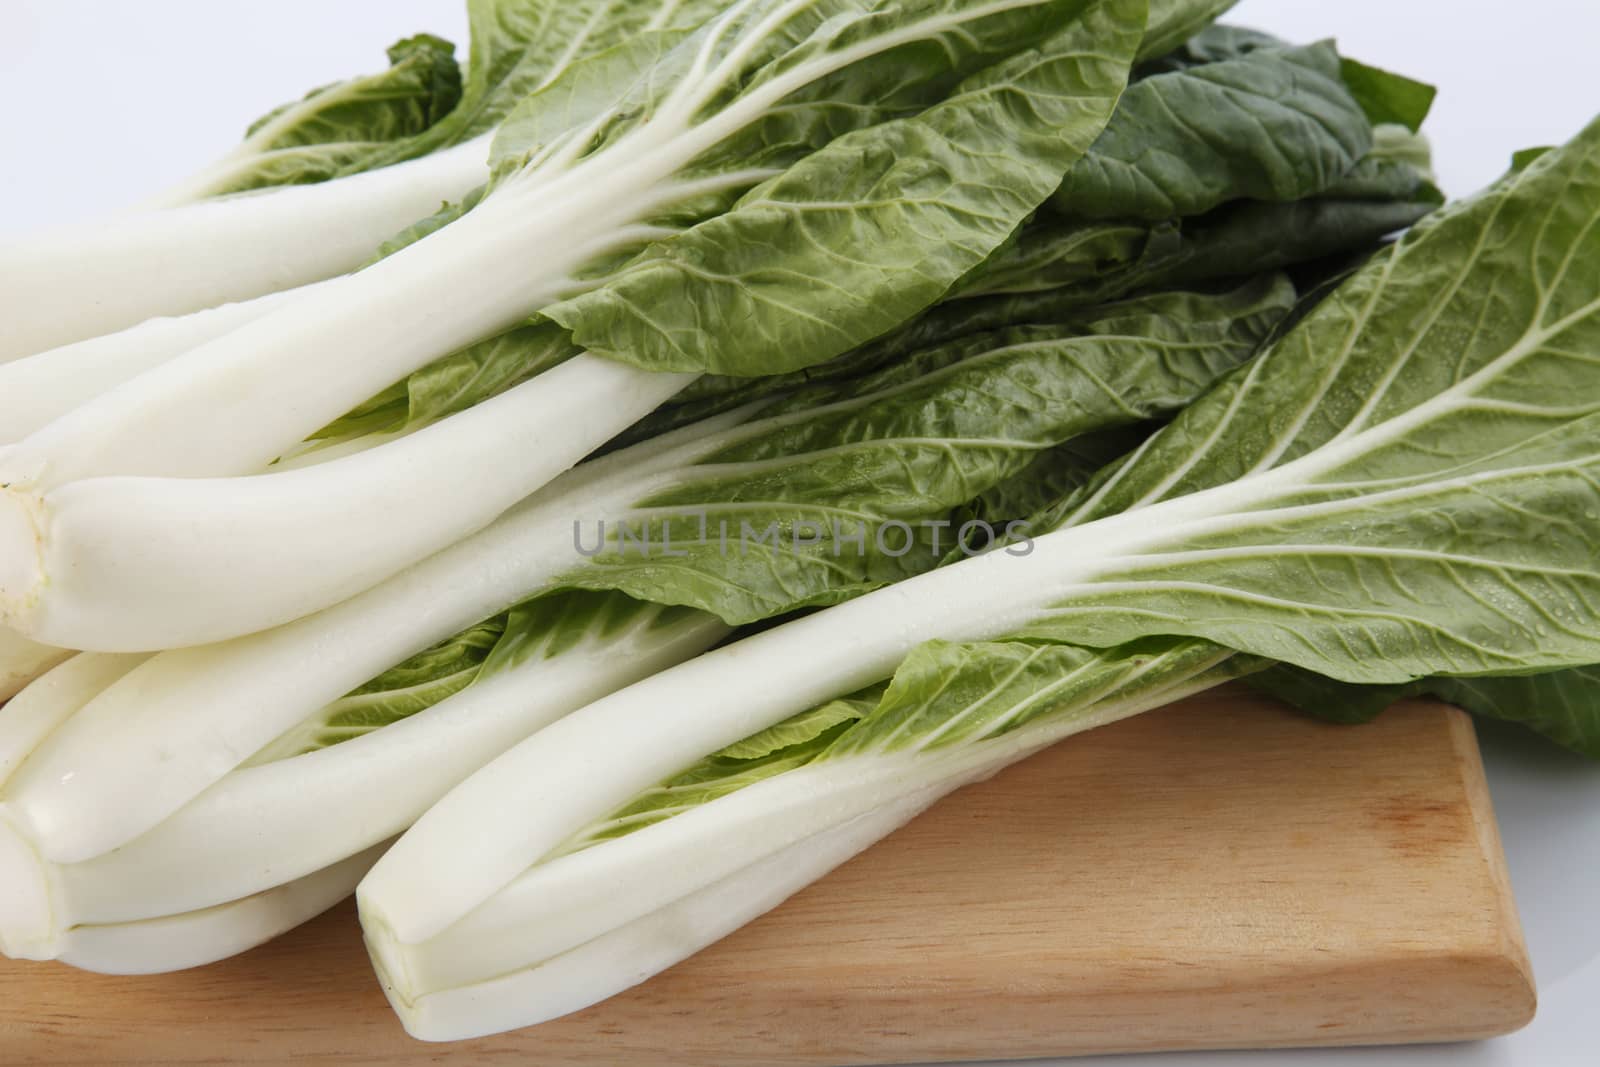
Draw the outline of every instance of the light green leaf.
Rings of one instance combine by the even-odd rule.
[[[335,745],[378,729],[422,711],[466,688],[479,677],[481,669],[505,631],[506,616],[502,614],[449,638],[405,660],[331,704],[254,755],[249,762],[253,766]]]
[[[696,613],[685,609],[642,603],[618,593],[570,591],[543,595],[493,616],[403,661],[308,718],[251,757],[247,765],[258,765],[322,749],[360,737],[427,710],[480,681],[535,660],[549,660],[583,646],[601,647],[625,630],[669,628],[690,620]]]
[[[1071,538],[1103,538],[1132,521],[1161,533],[1119,543],[1115,562],[1085,563],[1090,573],[1028,631],[1108,647],[1154,632],[1197,636],[1349,681],[1397,683],[1430,674],[1479,674],[1580,665],[1600,660],[1595,514],[1600,514],[1600,315],[1600,277],[1584,268],[1600,251],[1600,122],[1475,201],[1437,213],[1339,289],[1246,369],[1234,373],[1095,485],[1067,518]]]
[[[866,711],[861,700],[840,699],[830,702],[791,718],[721,750],[718,756],[725,759],[748,760],[766,757],[783,750],[810,743],[841,724],[855,721],[863,717]]]
[[[973,336],[913,354],[857,381],[802,390],[766,408],[757,421],[602,529],[594,521],[581,529],[586,561],[562,580],[581,588],[616,588],[643,600],[692,605],[737,625],[803,607],[835,603],[933,566],[955,542],[950,511],[1012,476],[1042,451],[1081,434],[1171,414],[1248,356],[1292,305],[1293,293],[1282,279],[1266,278],[1222,296],[1163,294],[1109,307],[1098,321],[1067,327],[1024,327]]]
[[[383,72],[318,88],[299,101],[279,107],[250,125],[244,142],[209,173],[204,195],[217,195],[273,186],[321,182],[359,163],[388,145],[412,138],[431,128],[455,107],[461,96],[461,72],[454,58],[454,44],[424,33],[398,42],[387,51],[391,66]]]
[[[1259,665],[1202,641],[1155,639],[1112,650],[1089,650],[1068,645],[1003,639],[974,643],[929,642],[912,651],[891,680],[802,713],[708,757],[577,832],[543,860],[613,840],[777,776],[824,763],[909,752],[923,753],[931,760],[958,749],[945,772],[958,778],[989,758],[1007,762],[1058,739],[1237,677]],[[940,776],[937,765],[910,772],[923,782]],[[796,744],[773,748],[769,741],[778,735],[802,738]]]
[[[339,173],[347,174],[422,156],[492,131],[527,95],[557,79],[572,65],[647,32],[691,30],[725,6],[715,0],[657,0],[643,3],[630,0],[467,0],[472,45],[460,102],[446,117],[418,135],[388,145],[346,165]]]
[[[856,721],[871,712],[883,687],[830,702],[796,716],[711,755],[655,787],[648,789],[607,817],[585,827],[548,854],[548,858],[570,853],[653,825],[683,811],[732,794],[745,787],[810,764]]]
[[[1206,684],[1215,685],[1255,665],[1205,641],[1153,638],[1114,649],[1092,650],[1063,644],[1017,639],[964,643],[932,641],[919,646],[900,664],[876,708],[836,740],[819,758],[827,760],[910,749],[924,751],[988,741],[1051,717],[1103,715],[1110,705],[1165,693],[1193,683],[1198,675],[1211,675]]]
[[[1150,0],[1148,27],[1137,56],[1137,61],[1141,63],[1166,55],[1197,35],[1207,32],[1207,27],[1233,7],[1238,0]]]
[[[743,196],[734,208],[654,244],[598,287],[545,309],[590,351],[652,369],[765,375],[823,361],[891,328],[928,305],[1004,240],[1097,135],[1113,109],[1143,25],[1143,0],[1099,0],[1089,3],[1041,3],[986,8],[930,2],[825,21],[802,43],[748,74],[739,91],[751,93],[827,50],[867,50],[879,40],[894,46],[796,90],[804,141],[812,138],[814,107],[833,83],[848,78],[893,85],[890,100],[914,114],[846,132]],[[794,124],[777,111],[745,132],[765,138]],[[1063,25],[1035,49],[1015,53],[1018,42]],[[830,104],[825,125],[830,132],[851,117]]]

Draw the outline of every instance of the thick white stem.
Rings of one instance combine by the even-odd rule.
[[[1182,536],[1181,521],[1228,505],[1229,491],[1197,494],[1038,539],[1027,557],[995,552],[927,573],[719,649],[597,702],[507,752],[442,799],[395,846],[369,877],[363,890],[401,941],[425,942],[478,906],[581,828],[704,756],[810,707],[888,677],[914,647],[930,639],[975,640],[1011,633],[1035,618],[1052,602],[1067,597],[1141,545]],[[520,817],[484,819],[491,812],[518,812]]]
[[[37,643],[9,629],[0,627],[0,704],[9,699],[72,655],[72,650]],[[0,772],[0,781],[4,773]]]
[[[488,137],[431,156],[325,183],[286,187],[121,216],[12,242],[0,254],[0,320],[7,325],[0,337],[0,360],[15,358],[82,339],[117,331],[157,316],[179,315],[294,287],[351,271],[373,256],[382,242],[487,180]]]
[[[81,969],[110,974],[146,974],[168,972],[209,964],[254,948],[317,916],[350,895],[364,873],[384,850],[382,843],[320,871],[251,896],[201,910],[135,922],[77,927],[67,933],[56,958]]]
[[[541,964],[458,987],[419,994],[412,992],[404,950],[380,922],[363,911],[365,939],[383,990],[410,1035],[425,1041],[448,1041],[488,1035],[530,1025],[571,1013],[637,984],[725,936],[772,908],[915,816],[937,797],[916,795],[759,861],[701,892],[682,899]]]
[[[77,648],[111,651],[181,647],[222,641],[282,624],[344,600],[480,529],[687,385],[694,375],[652,373],[581,355],[477,407],[375,448],[291,470],[230,479],[110,477],[71,482],[44,496],[35,541],[41,551],[36,588],[0,588],[13,605],[12,624],[37,639]]]
[[[162,653],[95,695],[39,748],[5,790],[12,818],[51,863],[77,863],[119,847],[154,827],[286,731],[354,688],[418,651],[548,588],[557,577],[582,563],[572,543],[574,518],[608,519],[675,472],[689,457],[716,446],[715,430],[738,417],[736,413],[619,452],[576,468],[483,531],[350,600],[283,626],[232,641]]]
[[[59,946],[69,944],[72,929],[126,923],[193,911],[254,894],[338,862],[400,832],[443,793],[502,750],[572,710],[655,671],[695,655],[727,634],[728,628],[711,616],[689,616],[664,626],[658,609],[643,607],[627,630],[590,637],[550,658],[537,657],[483,681],[414,716],[339,745],[234,771],[149,831],[120,848],[79,864],[42,864],[42,871],[3,870],[7,880],[43,880],[50,888],[50,912]]]
[[[922,576],[737,642],[645,680],[560,721],[490,763],[431,808],[370,875],[362,891],[401,941],[417,943],[435,936],[493,895],[578,829],[702,757],[805,709],[889,676],[911,648],[931,638],[963,639],[1008,632],[1025,622],[1036,608],[1041,586],[1038,562],[996,553]],[[485,823],[485,811],[519,813]]]
[[[317,286],[311,285],[178,316],[151,319],[121,331],[80,341],[0,364],[0,445],[16,442],[91,399],[191,349],[258,318]]]
[[[1222,680],[1203,678],[1101,705],[1086,714],[1045,720],[989,740],[929,750],[907,749],[821,762],[779,775],[622,836],[537,864],[435,937],[413,945],[393,941],[414,992],[424,993],[472,983],[556,957],[733,876],[752,863],[914,797],[934,798],[990,775],[1066,737],[1134,715]],[[362,889],[363,910],[394,936],[377,893]]]
[[[193,908],[247,894],[285,877],[296,877],[402,831],[446,791],[504,749],[587,703],[705,650],[730,631],[713,616],[697,616],[680,625],[650,630],[659,613],[651,611],[630,632],[597,639],[548,659],[536,659],[477,684],[415,716],[330,748],[233,772],[144,836],[86,863],[61,869],[70,912],[81,922],[111,922]],[[307,835],[306,826],[320,822],[318,834]]]
[[[515,198],[491,198],[466,218],[359,272],[329,281],[313,292],[159,366],[84,405],[12,447],[0,463],[0,481],[38,493],[83,478],[119,474],[198,477],[254,474],[333,419],[435,358],[505,328],[549,298],[554,278],[529,262],[528,244],[539,247],[542,213]]]
[[[60,726],[103,690],[125,675],[148,657],[140,655],[76,654],[61,652],[62,661],[28,685],[9,702],[0,714],[0,797],[12,775],[35,750]]]

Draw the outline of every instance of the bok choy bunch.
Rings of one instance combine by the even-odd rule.
[[[487,191],[410,235],[425,234],[357,272],[327,282],[98,396],[16,442],[0,458],[0,602],[11,627],[42,643],[112,652],[208,642],[282,623],[339,601],[473,532],[707,371],[758,375],[799,369],[835,357],[925,309],[1005,241],[1052,192],[1109,121],[1145,32],[1144,0],[925,0],[893,4],[847,0],[739,0],[696,31],[644,32],[570,67],[517,105],[495,132]],[[515,389],[399,438],[272,473],[260,472],[322,427],[417,368],[538,314],[566,359]]]
[[[1026,555],[999,550],[951,564],[738,641],[620,691],[545,728],[452,790],[384,855],[357,891],[368,944],[393,1004],[414,1036],[442,1040],[494,1032],[568,1013],[645,979],[774,905],[951,790],[1066,736],[1278,662],[1344,683],[1401,684],[1423,675],[1470,679],[1600,663],[1600,275],[1589,269],[1600,256],[1600,119],[1565,147],[1549,152],[1477,198],[1429,217],[1128,455],[1035,517],[1039,535]]]
[[[1241,360],[1290,312],[1291,287],[1271,270],[1294,266],[1317,280],[1324,258],[1361,254],[1438,201],[1415,157],[1397,154],[1349,82],[1331,45],[1297,48],[1212,29],[1140,75],[1103,131],[1068,170],[1036,185],[1056,194],[1026,225],[1002,235],[987,216],[972,225],[999,245],[927,310],[827,362],[765,377],[708,373],[608,446],[609,454],[559,477],[480,531],[386,578],[353,584],[357,595],[251,634],[262,618],[238,614],[219,640],[152,656],[141,654],[160,622],[123,603],[117,652],[80,655],[27,689],[0,723],[0,813],[17,896],[0,928],[7,951],[113,970],[166,970],[239,951],[310,916],[353,887],[380,847],[448,788],[513,743],[587,702],[705,649],[738,626],[841,601],[932,568],[968,518],[990,514],[999,530],[1027,514],[993,510],[1075,480],[1180,408]],[[521,391],[541,389],[580,352],[567,329],[538,316],[425,366],[327,426],[274,469],[302,474],[377,453]],[[40,392],[70,412],[92,378],[50,371],[97,367],[111,387],[134,351],[148,370],[266,313],[259,302],[136,328],[0,367],[0,379],[33,387],[36,405],[16,404],[17,419],[37,418]],[[262,607],[260,574],[228,593],[241,545],[190,533],[151,603],[205,621]],[[482,424],[465,455],[506,460],[545,427]],[[67,655],[11,634],[19,681]],[[748,528],[776,539],[713,550],[704,533]],[[111,595],[85,582],[81,616],[99,626]],[[1159,183],[1137,166],[1139,150],[1160,145]],[[886,523],[908,528],[902,551],[877,542]],[[352,566],[350,555],[313,561],[328,574]],[[326,830],[310,848],[299,828],[313,818]],[[1166,5],[1166,17],[1202,11],[1218,5]],[[775,265],[795,263],[783,247],[763,251]],[[1163,32],[1159,23],[1137,45],[1140,58]],[[841,518],[861,549],[832,537]],[[138,495],[156,479],[119,480]],[[285,308],[305,293],[271,297]]]
[[[403,829],[447,789],[517,741],[589,701],[707,649],[737,625],[834,602],[932,568],[953,543],[952,512],[1019,473],[1036,455],[1070,441],[1172,415],[1253,352],[1293,306],[1292,285],[1268,274],[1226,293],[1158,293],[1105,306],[1074,321],[979,332],[908,354],[862,377],[797,389],[585,463],[476,536],[336,607],[242,639],[152,656],[83,653],[32,685],[0,719],[0,829],[8,840],[0,868],[16,891],[0,926],[5,952],[124,972],[185,966],[240,950],[313,915],[353,888],[374,848]]]

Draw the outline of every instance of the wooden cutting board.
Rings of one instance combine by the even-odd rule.
[[[1307,721],[1242,690],[1228,689],[1082,736],[956,795],[756,923],[634,991],[574,1016],[514,1034],[447,1047],[410,1041],[391,1015],[370,973],[348,905],[249,955],[191,972],[143,978],[100,977],[61,966],[0,962],[0,1064],[402,1063],[673,1064],[849,1064],[1049,1056],[1098,1051],[1460,1040],[1509,1032],[1529,1021],[1536,999],[1471,725],[1461,713],[1437,704],[1402,704],[1370,727],[1335,727]]]

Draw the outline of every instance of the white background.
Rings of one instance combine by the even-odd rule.
[[[383,66],[382,49],[398,38],[424,29],[466,44],[462,0],[142,0],[0,0],[0,205],[0,235],[94,216],[151,194],[230,147],[253,117],[319,84]],[[1433,82],[1442,90],[1430,123],[1441,182],[1451,194],[1464,195],[1497,177],[1515,148],[1564,141],[1600,110],[1600,0],[1243,0],[1232,19],[1302,41],[1335,35],[1347,54]],[[1403,1049],[1170,1055],[1073,1062],[1118,1067],[1342,1067],[1360,1064],[1546,1067],[1600,1063],[1600,770],[1506,729],[1481,730],[1513,878],[1541,990],[1540,1016],[1530,1028],[1512,1037],[1472,1045]]]

